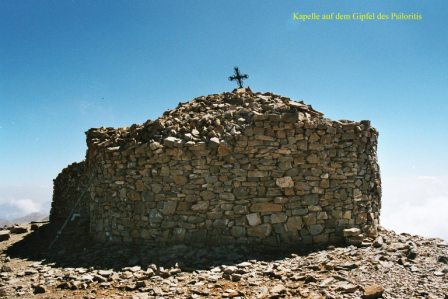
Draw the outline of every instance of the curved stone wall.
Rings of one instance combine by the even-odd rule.
[[[149,121],[142,125],[118,129],[106,128],[92,129],[87,132],[86,174],[91,177],[88,213],[90,220],[90,233],[96,239],[102,241],[167,244],[174,243],[209,244],[237,243],[273,246],[277,244],[303,245],[336,243],[343,240],[342,230],[346,228],[359,228],[365,235],[374,235],[379,222],[381,185],[376,154],[378,132],[370,126],[370,122],[333,121],[324,118],[310,106],[268,93],[262,94],[245,91],[198,98],[180,105],[154,122]],[[59,195],[55,186],[55,202]]]
[[[98,153],[89,163],[94,169],[94,201],[90,204],[91,218],[91,233],[100,240],[107,239],[122,242],[142,242],[147,241],[173,243],[263,243],[272,245],[279,243],[307,244],[316,243],[333,243],[341,240],[341,229],[356,226],[366,233],[373,234],[378,224],[380,201],[380,184],[376,154],[377,132],[366,123],[341,123],[322,120],[311,122],[289,122],[281,119],[274,121],[260,115],[236,140],[235,145],[202,143],[189,146],[168,138],[163,144],[155,142],[125,149],[113,148]]]

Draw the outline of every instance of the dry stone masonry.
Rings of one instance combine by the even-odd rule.
[[[59,223],[65,221],[72,211],[78,215],[82,215],[84,219],[88,219],[89,213],[89,205],[87,189],[87,179],[85,161],[78,163],[74,163],[63,169],[54,181],[53,198],[50,217],[50,221],[53,223]]]
[[[249,88],[240,88],[232,92],[199,97],[163,114],[160,118],[127,128],[103,128],[91,129],[86,133],[88,148],[85,162],[73,164],[63,171],[55,181],[52,219],[67,216],[67,206],[72,207],[83,188],[88,188],[88,195],[81,200],[79,212],[90,220],[90,235],[100,241],[170,244],[257,244],[267,246],[290,245],[295,246],[339,243],[344,238],[343,230],[348,228],[368,236],[376,235],[379,219],[381,186],[376,153],[378,132],[366,121],[331,121],[310,106],[272,93],[253,93]]]

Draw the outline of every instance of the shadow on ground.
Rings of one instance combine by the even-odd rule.
[[[88,239],[88,225],[77,223],[70,226],[54,244],[50,250],[49,245],[54,241],[58,227],[48,224],[42,226],[8,248],[6,252],[10,257],[39,261],[46,263],[52,263],[56,266],[76,268],[80,267],[100,269],[112,269],[119,270],[125,267],[138,265],[145,269],[152,264],[166,268],[171,268],[177,265],[184,271],[207,270],[218,265],[234,265],[248,260],[267,261],[279,260],[296,255],[304,255],[321,248],[279,248],[271,249],[234,245],[198,247],[182,245],[164,246],[155,244],[151,245],[139,246],[130,244],[124,245],[98,243]]]

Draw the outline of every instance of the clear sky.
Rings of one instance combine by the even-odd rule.
[[[448,237],[440,209],[448,210],[448,157],[446,153],[448,146],[448,0],[274,0],[270,1],[202,0],[90,1],[0,0],[0,217],[12,217],[32,211],[48,209],[52,191],[52,180],[66,165],[83,159],[86,149],[84,132],[92,127],[107,126],[120,127],[153,119],[178,103],[198,96],[232,90],[235,85],[227,80],[235,65],[250,76],[246,83],[255,91],[270,91],[299,100],[303,100],[332,119],[370,120],[380,132],[379,158],[384,186],[383,207],[383,224],[399,230]],[[293,22],[293,13],[338,13],[390,12],[421,13],[422,21],[356,22]],[[423,225],[421,221],[430,221],[434,227]]]

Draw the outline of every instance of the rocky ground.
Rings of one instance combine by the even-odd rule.
[[[0,297],[13,298],[201,298],[209,297],[234,298],[448,298],[448,244],[442,240],[404,234],[397,235],[392,231],[381,229],[379,237],[375,239],[365,239],[359,247],[352,246],[330,247],[311,251],[295,249],[284,249],[266,252],[255,248],[228,246],[205,248],[194,248],[185,246],[157,247],[122,247],[97,244],[89,247],[89,241],[72,235],[58,241],[52,250],[48,252],[48,246],[54,238],[54,231],[47,226],[30,225],[0,231]]]

